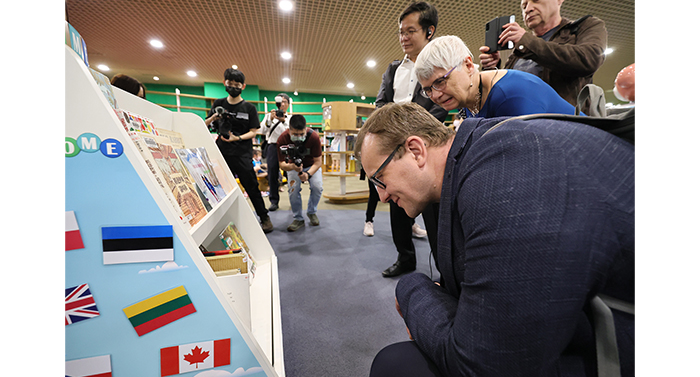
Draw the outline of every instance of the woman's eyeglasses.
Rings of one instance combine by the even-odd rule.
[[[425,98],[431,98],[432,94],[432,90],[436,90],[441,91],[445,89],[448,76],[458,67],[456,66],[451,69],[443,76],[437,79],[433,82],[431,86],[424,88],[422,88],[421,93]]]

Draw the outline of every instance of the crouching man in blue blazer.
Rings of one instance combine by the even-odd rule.
[[[443,126],[421,106],[408,103],[384,105],[370,116],[356,138],[356,153],[383,201],[393,200],[414,218],[430,203],[439,203],[437,262],[441,277],[441,284],[420,273],[406,275],[396,285],[396,306],[405,323],[411,341],[391,345],[382,350],[373,360],[371,376],[597,376],[596,341],[593,328],[592,299],[602,295],[629,303],[634,303],[634,201],[634,146],[604,131],[581,124],[554,120],[512,120],[493,127],[505,118],[464,120],[457,133]],[[612,309],[622,376],[634,376],[634,315]]]

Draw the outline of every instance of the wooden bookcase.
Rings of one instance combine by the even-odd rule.
[[[130,172],[132,167],[147,192],[146,197],[134,197],[133,201],[155,202],[159,211],[156,217],[165,219],[173,228],[173,234],[185,250],[185,259],[194,263],[183,274],[183,284],[194,280],[190,285],[206,287],[203,293],[192,298],[200,308],[213,307],[229,323],[206,323],[204,308],[191,331],[196,337],[216,327],[236,329],[240,336],[232,334],[232,350],[234,346],[240,351],[251,352],[267,376],[281,377],[285,375],[284,366],[277,258],[247,201],[243,195],[201,118],[195,114],[173,112],[113,87],[114,96],[120,108],[151,119],[157,128],[181,132],[186,148],[204,147],[212,161],[221,166],[233,188],[203,219],[193,226],[180,219],[123,126],[82,60],[70,47],[66,46],[65,52],[66,86],[66,136],[76,137],[87,133],[117,140],[123,147],[123,155],[118,158],[127,158]],[[198,246],[220,246],[219,234],[230,222],[234,222],[245,240],[257,265],[255,275],[247,274],[216,276]],[[178,344],[167,331],[161,331],[145,340],[137,337],[133,344],[111,342],[107,339],[98,346],[111,350],[113,368],[117,367],[121,352],[154,353],[153,349],[139,350],[143,345],[161,337],[163,346]],[[76,274],[84,274],[107,285],[114,276],[109,275],[118,269],[97,265],[90,271],[72,265],[74,261],[67,256],[66,285]],[[111,318],[103,316],[102,321],[113,321],[121,327],[123,321],[117,310]],[[67,331],[66,340],[68,356],[77,338]],[[89,210],[100,211],[98,206],[87,207],[78,217],[82,232],[89,225],[81,223],[81,215]],[[129,213],[137,222],[140,217],[139,213]],[[134,192],[144,192],[139,186]],[[102,305],[107,301],[103,294]],[[81,195],[71,191],[72,196]]]
[[[353,150],[348,150],[346,140],[348,134],[353,134],[358,132],[362,123],[361,118],[369,116],[374,110],[375,106],[370,104],[350,102],[327,102],[322,105],[324,116],[324,137],[331,134],[344,140],[340,144],[340,151],[323,151],[325,157],[329,158],[334,154],[340,154],[340,167],[338,172],[332,172],[324,171],[324,176],[338,177],[340,180],[340,190],[336,193],[330,193],[324,192],[323,196],[327,198],[330,202],[342,204],[364,202],[369,198],[369,189],[348,192],[346,189],[346,178],[358,176],[358,172],[349,172],[347,164],[348,156],[354,156]]]

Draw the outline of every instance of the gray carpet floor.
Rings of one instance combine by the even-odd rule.
[[[286,227],[294,220],[286,202],[279,210],[270,213],[275,230],[267,235],[278,258],[285,367],[287,377],[330,377],[367,376],[373,359],[377,352],[390,343],[408,340],[405,325],[395,309],[394,289],[399,278],[383,278],[380,272],[394,263],[398,255],[392,241],[388,211],[378,211],[375,216],[375,236],[367,237],[362,234],[365,217],[364,210],[337,210],[319,209],[320,226],[311,227],[306,217],[306,226],[296,232],[287,232]],[[430,254],[428,239],[414,239],[418,260],[417,270],[431,277]],[[440,276],[432,264],[433,281]],[[415,220],[424,228],[422,216]]]

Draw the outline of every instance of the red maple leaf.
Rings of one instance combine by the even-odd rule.
[[[209,356],[209,351],[202,352],[202,349],[197,346],[193,349],[192,349],[190,354],[188,354],[184,355],[184,360],[189,362],[191,364],[190,365],[204,362]],[[196,368],[198,368],[198,365],[196,365]]]

